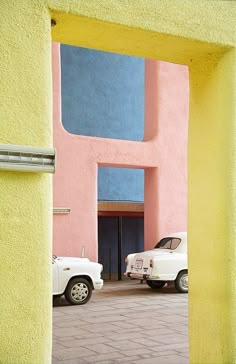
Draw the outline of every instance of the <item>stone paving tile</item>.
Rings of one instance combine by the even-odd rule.
[[[172,310],[168,310],[160,309],[159,312],[156,313],[156,318],[159,318],[160,319],[164,317],[164,318],[170,316],[174,315],[173,314],[173,311],[174,311],[174,314],[178,316],[179,317],[179,321],[183,320],[187,320],[185,319],[188,318],[188,314],[184,315],[181,312],[181,310],[177,311],[173,310],[173,308]]]
[[[128,362],[136,362],[136,360],[140,359],[140,356],[135,355],[133,356],[127,357],[127,355],[124,359],[124,357],[117,359],[114,360],[115,363],[120,363],[124,364]]]
[[[69,320],[58,322],[55,323],[55,327],[61,328],[68,327],[81,326],[81,320],[79,319],[75,319],[77,320]]]
[[[144,318],[145,317],[153,317],[153,309],[143,310],[138,310],[134,311],[134,309],[127,311],[123,314],[127,317],[131,318],[135,318],[137,317],[137,313]],[[157,313],[154,317],[158,319],[159,314]],[[163,317],[163,313],[161,313],[160,317],[160,318]],[[158,308],[156,306],[155,310],[158,312]],[[161,308],[160,311],[161,312]]]
[[[58,350],[53,353],[53,357],[60,360],[65,360],[78,358],[90,356],[94,354],[94,352],[86,348],[82,348],[66,348],[59,350]]]
[[[97,363],[102,364],[117,364],[118,363],[118,359],[109,359],[111,360],[100,361]],[[124,358],[121,359],[124,360]]]
[[[134,363],[137,364],[188,364],[188,359],[180,356],[178,355],[168,355],[166,356],[162,356],[158,358],[152,358],[136,360]]]
[[[91,356],[86,357],[85,359],[87,363],[91,363],[95,364],[100,363],[104,363],[104,361],[108,361],[112,362],[114,359],[118,358],[122,358],[124,361],[126,359],[125,358],[121,353],[117,351],[117,352],[108,353],[102,354],[98,354]],[[124,364],[125,364],[125,361],[124,362]]]
[[[123,281],[105,283],[103,290],[93,292],[93,296],[88,304],[81,306],[71,306],[61,299],[54,308],[54,327],[53,364],[83,364],[87,363],[110,364],[117,363],[154,364],[173,364],[165,359],[175,360],[174,364],[188,364],[188,347],[187,308],[188,300],[187,295],[180,295],[172,288],[160,290],[156,292],[148,288],[145,284],[141,285],[135,281]],[[110,352],[101,353],[106,350]]]
[[[113,346],[113,342],[109,342],[106,344],[101,344],[103,343],[98,344],[97,345],[96,342],[92,345],[83,346],[88,349],[92,348],[91,349],[94,351],[98,353],[98,354],[109,353],[116,351],[117,351],[117,347],[115,347]]]
[[[140,326],[136,326],[136,325],[131,329],[126,330],[119,328],[121,329],[117,329],[116,328],[115,333],[123,335],[121,334],[124,334],[124,331],[127,335],[129,333],[140,332],[140,330],[143,334],[144,330],[143,328],[142,330]]]
[[[93,350],[96,351],[95,348],[94,350],[94,344],[98,344],[106,342],[108,342],[108,339],[104,337],[96,337],[98,338],[92,337],[94,338],[87,339],[79,338],[81,339],[76,339],[68,341],[63,342],[64,347],[87,347],[90,345],[92,345],[93,346]]]
[[[159,358],[163,356],[176,355],[181,355],[176,351],[174,350],[170,350],[167,348],[162,347],[162,350],[157,352],[152,352],[150,356],[151,357]]]
[[[53,318],[57,317],[61,317],[65,315],[63,313],[58,311],[54,311],[53,314]]]
[[[120,350],[122,352],[131,349],[136,349],[140,348],[140,344],[133,341],[125,340],[122,340],[118,341],[111,342],[107,345],[109,345]]]
[[[126,317],[121,315],[112,315],[108,316],[93,317],[89,317],[85,319],[82,320],[85,321],[89,323],[101,323],[110,322],[114,322],[122,320],[126,320]]]
[[[150,349],[145,347],[138,347],[140,348],[129,350],[131,349],[127,350],[121,352],[127,357],[131,356],[135,356],[139,355],[139,356],[144,354],[148,354],[150,353]]]
[[[58,328],[55,330],[54,331],[54,336],[57,337],[62,337],[78,335],[78,332],[82,330],[78,327],[68,327],[66,328]],[[82,331],[86,333],[88,333],[87,331],[83,329]]]
[[[144,337],[135,339],[134,337],[133,341],[141,345],[149,347],[155,347],[156,345],[160,345],[160,344],[157,340],[156,341],[154,336],[152,339],[152,340],[148,338]],[[159,341],[159,336],[158,339]]]
[[[89,311],[93,311],[97,313],[97,312],[104,311],[110,311],[111,307],[112,306],[106,306],[108,305],[101,306],[95,305],[91,307],[89,307]]]
[[[69,336],[63,337],[65,336],[61,337],[56,337],[56,340],[58,343],[63,342],[67,342],[72,340],[72,341],[76,339],[76,338],[74,335],[73,337]]]
[[[139,356],[144,359],[152,357],[153,356],[149,353],[150,354],[145,354]]]
[[[106,311],[106,316],[110,316],[115,314],[114,313],[117,315],[124,315],[132,309],[120,309],[114,308],[110,306],[109,310]],[[104,311],[95,312],[91,310],[88,316],[90,317],[88,318],[93,318],[100,317],[102,316]],[[81,319],[84,319],[84,314],[83,317],[81,315]]]
[[[156,329],[146,330],[145,335],[148,337],[153,338],[151,337],[156,337],[158,334],[158,338],[160,336],[168,335],[169,334],[173,334],[173,330],[171,328],[165,327],[163,328],[158,328],[158,330]]]
[[[146,312],[150,312],[150,310],[153,314],[155,311],[155,317],[159,318],[157,317],[160,315],[164,315],[162,314],[163,306],[158,304],[157,305],[154,301],[153,303],[149,302],[149,305],[147,302],[145,305],[141,305],[141,306],[138,310],[138,307],[134,307],[131,312],[137,314],[137,311],[142,313]],[[172,313],[173,315],[173,311],[172,309]]]
[[[183,333],[188,334],[188,329],[187,324],[184,325],[180,324],[182,325],[177,324],[179,325],[175,325],[175,328],[174,326],[173,331],[174,331],[178,333]]]
[[[182,335],[185,336],[187,341],[188,341],[188,330],[180,331],[173,330],[173,334],[174,333],[178,336]]]
[[[101,338],[105,337],[101,334],[96,332],[93,332],[88,334],[84,334],[83,331],[80,333],[80,335],[75,336],[74,339],[84,340],[87,339],[93,339],[95,342],[98,337],[103,337]],[[106,331],[105,332],[106,334]]]
[[[127,332],[129,333],[122,331],[124,332],[119,333],[115,333],[111,334],[112,333],[108,334],[110,335],[104,334],[108,339],[117,341],[124,340],[133,340],[134,338],[138,338],[143,337],[143,334],[139,332]]]
[[[133,324],[131,323],[127,323],[127,321],[123,322],[124,321],[117,321],[119,322],[114,322],[113,325],[118,327],[124,329],[124,331],[127,329],[133,329]]]
[[[88,324],[81,329],[78,328],[77,331],[77,337],[79,333],[80,331],[83,336],[85,331],[86,336],[87,334],[88,333],[102,333],[106,331],[112,331],[112,323],[111,320],[109,324],[105,323],[94,324]]]
[[[141,318],[136,318],[129,321],[130,323],[131,321],[133,325],[141,326],[147,329],[147,324],[149,329],[151,328],[155,328],[160,327],[160,328],[164,326],[163,322],[160,322],[159,320],[152,318],[153,319],[149,321],[145,318],[139,317]]]
[[[52,360],[52,364],[87,364],[87,360],[86,362],[83,358],[69,359],[68,361],[68,359],[61,361],[60,359],[60,361],[57,359],[53,358]]]
[[[64,344],[54,343],[53,342],[52,348],[53,352],[56,352],[65,348]]]
[[[159,321],[162,321],[166,323],[170,323],[175,322],[175,323],[179,322],[180,324],[185,323],[187,323],[187,318],[184,317],[179,315],[165,315],[167,316],[162,315],[159,319],[161,320]]]
[[[188,342],[184,341],[186,342],[180,343],[168,343],[156,345],[155,347],[152,347],[152,350],[159,352],[163,351],[163,348],[166,347],[169,349],[167,350],[174,350],[179,352],[179,354],[183,352],[181,351],[184,350],[186,348],[188,348]]]
[[[176,350],[179,354],[184,355],[189,354],[189,348],[187,345],[186,347],[179,349],[177,348]]]
[[[186,337],[183,335],[177,335],[174,333],[171,334],[162,336],[158,336],[158,342],[165,344],[168,343],[168,344],[179,343],[185,343],[186,341]],[[134,339],[134,341],[138,341],[140,339]]]
[[[119,303],[118,305],[114,304],[111,306],[114,307],[116,309],[124,308],[125,309],[132,308],[130,309],[134,308],[138,308],[142,307],[142,305],[138,303],[134,302],[130,302],[128,303]]]
[[[182,353],[176,353],[179,355],[183,356],[185,358],[189,359],[189,353],[185,353],[185,354],[181,352]]]
[[[71,321],[71,317],[68,315],[69,316],[62,315],[64,316],[58,317],[53,318],[53,323],[54,325],[59,322],[62,322]]]

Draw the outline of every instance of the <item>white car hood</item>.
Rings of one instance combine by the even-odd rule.
[[[60,262],[68,264],[73,263],[78,263],[76,264],[80,263],[87,262],[91,261],[87,258],[83,258],[67,257],[57,257],[57,259],[55,260],[62,261]]]

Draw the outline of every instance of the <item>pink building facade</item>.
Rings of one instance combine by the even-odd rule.
[[[150,60],[145,60],[145,116],[143,141],[131,141],[75,135],[68,133],[62,125],[61,108],[61,82],[60,49],[59,44],[53,44],[53,76],[54,124],[54,145],[57,151],[57,166],[54,178],[54,208],[70,208],[70,213],[54,214],[54,224],[53,228],[54,240],[53,250],[55,255],[80,256],[84,246],[86,250],[86,256],[93,260],[98,260],[98,235],[97,231],[98,211],[97,203],[98,197],[98,167],[106,166],[144,169],[144,246],[145,250],[153,247],[156,242],[164,235],[177,231],[186,231],[187,227],[187,141],[188,119],[188,67]]]

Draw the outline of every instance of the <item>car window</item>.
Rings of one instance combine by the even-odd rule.
[[[181,240],[182,239],[178,238],[167,237],[162,239],[156,244],[155,249],[169,249],[173,250],[177,248],[181,241]]]
[[[177,238],[173,238],[171,241],[171,248],[172,250],[176,249],[179,245],[181,241],[181,239]]]

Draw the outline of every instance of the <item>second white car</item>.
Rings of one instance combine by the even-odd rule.
[[[187,253],[187,232],[179,232],[177,233],[173,233],[160,240],[153,249],[140,253],[128,255],[126,259],[126,270],[125,275],[132,279],[146,280],[148,286],[154,289],[162,288],[166,283],[174,281],[177,291],[183,293],[188,293],[188,276]]]

